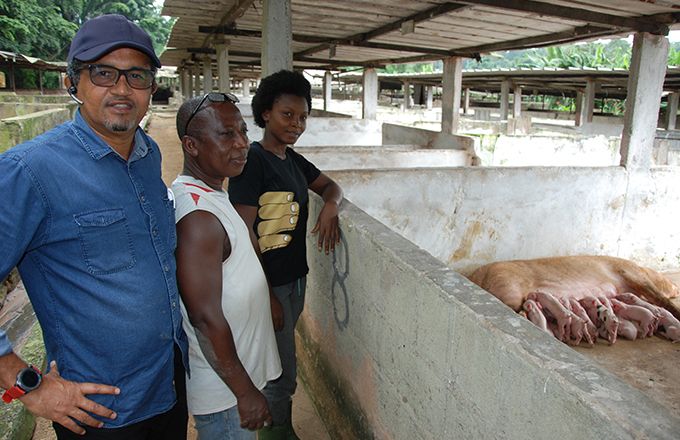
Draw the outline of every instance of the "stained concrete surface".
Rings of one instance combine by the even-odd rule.
[[[614,345],[610,346],[601,338],[593,348],[582,346],[575,349],[603,367],[633,387],[643,392],[652,399],[663,405],[674,415],[680,416],[680,343],[673,343],[659,335],[633,341],[618,339]],[[676,285],[680,286],[680,272],[665,273]],[[675,298],[674,302],[680,306],[680,298]]]

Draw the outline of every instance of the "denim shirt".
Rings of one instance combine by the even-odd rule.
[[[120,395],[89,395],[93,399],[119,414],[114,421],[103,419],[107,428],[125,426],[167,411],[174,405],[173,366],[174,343],[182,349],[186,366],[187,350],[186,336],[182,329],[174,254],[176,242],[173,201],[161,179],[159,146],[137,128],[133,150],[127,162],[97,136],[77,111],[74,119],[0,155],[0,280],[17,264],[42,330],[49,361],[56,360],[61,375],[68,380],[116,385],[121,389]],[[11,352],[8,339],[0,331],[0,354]]]

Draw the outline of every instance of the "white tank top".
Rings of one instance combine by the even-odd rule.
[[[193,211],[200,210],[209,212],[219,219],[231,243],[231,254],[222,265],[222,310],[232,332],[238,356],[254,385],[261,390],[269,380],[277,378],[282,372],[273,327],[266,277],[252,245],[247,227],[230,202],[226,192],[214,190],[201,181],[189,176],[179,175],[172,185],[176,203],[176,222]],[[213,370],[205,358],[199,346],[194,329],[188,318],[186,308],[182,302],[181,307],[184,328],[189,340],[189,357],[191,376],[187,378],[187,394],[189,411],[195,415],[209,414],[222,411],[235,406],[237,402],[233,393]]]

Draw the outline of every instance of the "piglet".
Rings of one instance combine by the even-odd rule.
[[[597,327],[599,335],[605,339],[607,339],[610,345],[615,344],[619,324],[618,319],[612,310],[605,305],[597,298],[593,296],[586,296],[580,300],[580,303],[583,307],[592,321]]]
[[[659,312],[660,316],[658,327],[658,333],[665,337],[673,342],[680,342],[680,322],[667,310],[663,308],[659,308]]]
[[[592,346],[597,338],[598,334],[596,325],[593,323],[585,310],[581,305],[575,298],[572,297],[568,300],[570,301],[571,311],[582,320],[585,324],[586,328],[585,335],[588,345]]]
[[[636,325],[632,321],[619,317],[619,325],[617,331],[617,335],[630,340],[634,340],[637,338],[638,330]]]
[[[566,338],[570,330],[572,313],[564,307],[558,299],[551,294],[539,291],[528,294],[527,298],[535,301],[540,305],[543,310],[547,310],[557,321],[557,331],[554,335],[561,341],[566,342]]]
[[[618,317],[639,323],[641,331],[639,336],[643,338],[653,335],[657,327],[658,319],[651,311],[646,308],[634,305],[629,305],[613,298],[611,301],[614,312]]]
[[[619,321],[612,309],[598,303],[597,307],[598,319],[605,331],[606,337],[610,345],[615,344],[619,325]]]
[[[528,299],[523,303],[523,309],[526,313],[528,319],[542,330],[549,334],[553,336],[552,332],[548,328],[546,319],[538,304],[534,300]]]
[[[660,316],[659,313],[659,307],[652,304],[642,299],[633,293],[628,292],[616,295],[614,298],[624,303],[629,305],[633,305],[646,308],[656,316]]]
[[[680,327],[674,326],[670,326],[668,327],[664,327],[664,331],[659,331],[658,333],[670,340],[674,343],[676,342],[680,342]]]

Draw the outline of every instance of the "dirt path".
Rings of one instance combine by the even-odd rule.
[[[181,144],[177,136],[175,121],[176,109],[164,107],[154,108],[147,130],[148,134],[157,142],[161,150],[163,159],[162,164],[162,174],[165,184],[169,187],[182,169],[183,159]]]

